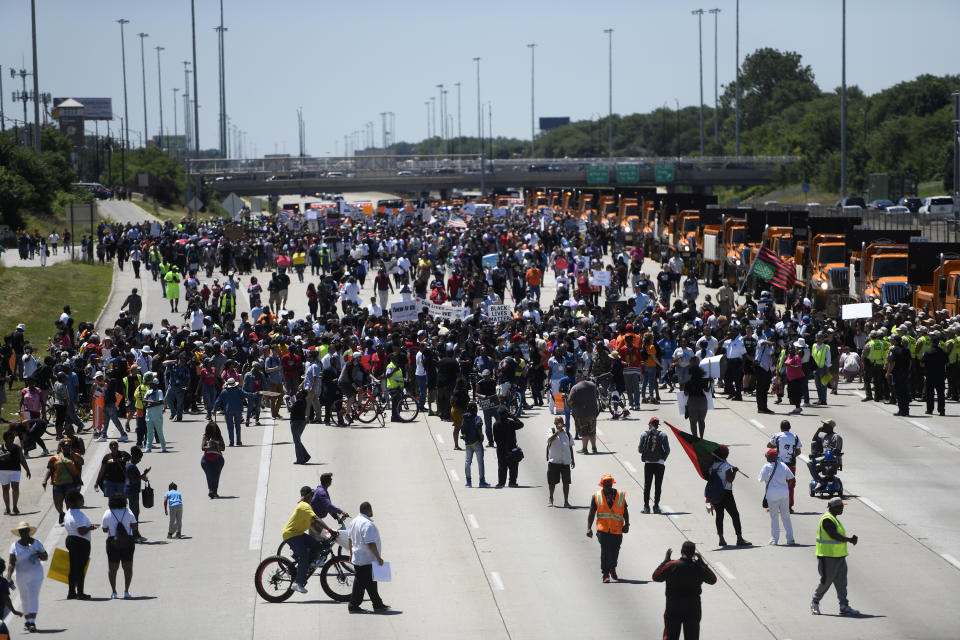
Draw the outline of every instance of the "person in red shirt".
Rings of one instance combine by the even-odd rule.
[[[303,360],[298,347],[291,346],[290,350],[281,359],[281,366],[283,374],[285,389],[288,395],[294,395],[300,383],[301,374],[303,367]]]
[[[459,300],[459,295],[463,280],[463,279],[459,271],[455,271],[448,279],[447,286],[447,291],[451,300]]]
[[[388,309],[388,295],[394,291],[393,286],[385,269],[380,269],[374,280],[374,284],[379,297],[379,306],[384,309]]]

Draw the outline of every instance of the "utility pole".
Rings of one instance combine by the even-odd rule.
[[[224,17],[223,0],[220,0],[220,23],[218,32],[219,36],[219,59],[220,91],[221,129],[222,148],[225,152],[225,157],[229,156],[228,133],[226,102],[225,79],[225,32],[229,30],[224,26]]]
[[[198,80],[196,44],[195,5],[195,0],[191,0],[192,49],[192,53],[193,93],[192,97],[193,103],[193,118],[194,142],[194,149],[197,156],[199,156],[200,149],[199,134],[199,117]],[[197,190],[199,194],[199,175],[198,178],[198,188]]]
[[[387,131],[386,112],[380,112],[381,119],[382,137],[382,146],[384,150],[387,148]]]
[[[740,156],[740,76],[739,53],[739,13],[740,0],[736,0],[736,42],[735,46],[736,68],[735,91],[735,153],[737,162],[739,162]]]
[[[845,198],[847,194],[847,186],[846,181],[847,177],[846,164],[847,157],[846,140],[846,28],[846,0],[842,0],[842,65],[841,88],[841,169],[840,184],[841,198]]]
[[[429,139],[431,137],[430,118],[430,104],[429,100],[425,101],[427,124],[427,134],[426,139]]]
[[[482,139],[482,115],[481,104],[480,81],[480,57],[474,57],[473,60],[476,64],[477,105],[478,125],[478,151],[480,159],[481,169],[481,196],[485,195],[485,168]]]
[[[435,86],[438,90],[440,109],[440,117],[441,123],[440,135],[441,141],[440,150],[441,154],[446,153],[445,146],[445,137],[444,133],[445,127],[445,120],[443,108],[443,90],[444,86],[442,83]]]
[[[158,80],[158,102],[160,126],[160,147],[162,151],[166,146],[164,142],[163,111],[162,110],[162,84],[160,58],[160,52],[164,50],[164,47],[156,46],[155,48],[157,52]]]
[[[531,43],[526,46],[530,49],[531,57],[531,134],[530,157],[532,158],[536,157],[535,154],[535,51],[536,43]]]
[[[0,66],[0,133],[5,132],[5,124],[4,101],[3,97],[2,74],[2,66]]]
[[[431,95],[430,99],[431,119],[432,133],[432,137],[436,137],[438,135],[436,123],[436,97]]]
[[[489,140],[490,152],[489,156],[492,164],[495,156],[494,143],[494,138],[492,126],[492,102],[488,101],[487,107],[488,115],[488,125],[487,136]]]
[[[954,128],[954,147],[953,170],[953,180],[954,184],[953,193],[953,202],[955,237],[955,242],[960,240],[960,92],[954,92],[952,96],[954,100],[954,118],[953,122]]]
[[[35,0],[31,0],[32,51],[33,65],[32,73],[33,79],[34,119],[34,150],[39,153],[41,149],[39,105],[41,98],[39,90],[38,71],[37,37]]]
[[[143,99],[144,117],[144,146],[146,146],[146,142],[149,138],[147,122],[147,105],[146,90],[145,67],[145,63],[144,40],[149,34],[142,32],[137,34],[141,41],[141,56],[142,78]]]
[[[699,112],[700,148],[700,156],[704,157],[704,126],[703,103],[703,75],[702,52],[702,16],[704,13],[704,9],[698,9],[690,12],[698,17],[699,51],[699,85],[700,89]]]
[[[613,156],[613,149],[612,138],[613,132],[612,109],[612,38],[613,28],[604,29],[604,33],[608,34],[608,84],[609,88],[608,95],[608,158],[612,160]]]
[[[457,125],[458,137],[457,154],[462,155],[462,139],[461,116],[461,83],[456,81],[455,85],[457,88]],[[1,89],[0,93],[2,93]]]
[[[708,10],[714,17],[714,21],[715,31],[714,36],[715,52],[715,82],[714,121],[714,141],[715,147],[719,145],[718,103],[718,15],[722,10],[718,8]]]
[[[129,20],[123,19],[116,20],[120,25],[123,80],[124,92],[124,117],[122,127],[122,137],[123,145],[121,151],[121,183],[126,186],[125,171],[125,151],[129,144],[129,138],[127,129],[129,122],[127,84],[126,75],[124,25],[129,23]]]
[[[172,88],[173,96],[173,105],[174,127],[174,145],[177,138],[178,133],[177,132],[177,95],[180,89],[175,87]],[[174,157],[176,158],[178,152],[174,151]]]

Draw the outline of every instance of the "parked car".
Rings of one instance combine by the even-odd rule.
[[[843,199],[837,202],[834,206],[837,208],[853,207],[866,208],[866,204],[863,197],[855,196],[851,196]]]
[[[888,207],[883,211],[888,214],[905,214],[910,213],[910,209],[908,207],[900,205],[893,205]]]
[[[909,211],[914,213],[918,212],[920,207],[922,203],[921,199],[917,197],[903,197],[899,199],[897,204],[901,206],[906,206],[909,210]]]
[[[79,182],[72,185],[78,189],[82,189],[90,192],[97,198],[101,200],[109,198],[111,194],[111,191],[100,183],[91,183]]]
[[[923,215],[940,218],[953,218],[953,197],[944,195],[924,198],[918,212]]]
[[[399,177],[400,176],[413,176],[417,175],[412,171],[406,170],[400,170],[402,171],[398,171],[396,175]]]
[[[894,204],[891,200],[885,199],[879,199],[870,202],[869,208],[875,210],[886,210],[887,207],[894,206]]]

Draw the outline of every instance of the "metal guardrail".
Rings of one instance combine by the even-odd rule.
[[[753,206],[756,210],[767,210],[806,209],[811,216],[822,217],[858,215],[862,216],[862,225],[875,230],[898,230],[919,229],[923,237],[933,242],[960,242],[960,223],[955,218],[909,212],[905,213],[888,213],[884,211],[865,209],[859,211],[822,205],[810,206],[799,204],[777,204]]]

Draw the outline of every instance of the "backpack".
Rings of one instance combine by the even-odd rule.
[[[719,504],[723,499],[725,492],[723,482],[718,471],[712,471],[708,477],[704,492],[704,496],[709,502],[715,506]]]
[[[53,475],[54,485],[60,486],[69,485],[73,482],[75,477],[78,475],[75,461],[61,454],[54,457],[54,471]]]
[[[482,440],[482,420],[475,414],[464,414],[461,428],[461,438],[468,444]]]
[[[665,458],[665,450],[661,441],[661,432],[658,431],[654,432],[649,431],[645,433],[646,438],[642,449],[639,450],[643,462],[655,462]]]
[[[134,541],[132,536],[127,530],[125,525],[115,515],[111,509],[111,514],[117,522],[116,533],[113,539],[113,545],[116,550],[122,552],[126,552],[133,549]]]

